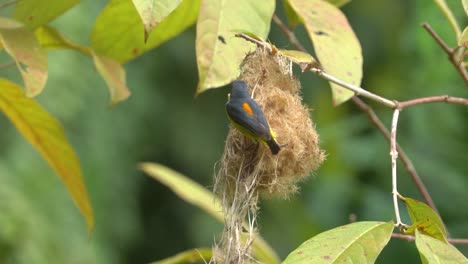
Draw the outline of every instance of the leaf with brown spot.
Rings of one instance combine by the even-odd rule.
[[[80,210],[86,221],[89,233],[92,231],[94,224],[93,212],[83,180],[80,164],[77,156],[67,140],[60,123],[48,113],[37,103],[32,99],[25,96],[21,88],[9,81],[4,79],[0,79],[0,109],[16,127],[21,134],[35,147],[63,181],[77,206]]]
[[[422,263],[439,264],[451,264],[468,263],[468,259],[456,248],[448,242],[445,242],[428,235],[426,235],[418,230],[416,230],[415,233],[416,240],[415,241],[418,250],[422,261]]]
[[[360,86],[362,77],[362,67],[363,61],[361,47],[359,41],[354,33],[345,16],[339,8],[323,0],[289,0],[289,2],[296,13],[300,16],[313,43],[315,52],[320,63],[326,72],[348,83],[358,86]],[[330,82],[332,90],[334,104],[337,105],[346,101],[352,97],[354,93],[336,84]]]
[[[22,22],[30,29],[34,29],[49,22],[77,4],[81,0],[21,0],[16,2],[14,13],[14,18]]]
[[[47,61],[47,54],[40,46],[34,34],[28,30],[20,23],[7,18],[0,17],[0,39],[5,50],[14,60],[22,76],[24,83],[26,94],[29,98],[37,95],[42,91],[46,84],[48,72]]]

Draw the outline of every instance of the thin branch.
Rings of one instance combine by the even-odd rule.
[[[464,81],[467,86],[468,84],[468,73],[464,66],[464,64],[460,63],[459,64],[459,59],[457,55],[456,49],[453,49],[448,46],[440,37],[431,27],[428,23],[423,23],[422,26],[433,38],[444,51],[448,56],[449,60],[454,66]],[[460,56],[464,56],[463,54]]]
[[[421,178],[417,172],[412,162],[405,152],[401,146],[397,143],[396,147],[399,154],[400,159],[407,171],[410,177],[418,189],[424,200],[433,210],[439,214],[434,202],[423,182]],[[390,143],[390,133],[371,107],[359,98],[359,97],[355,96],[351,99],[363,112],[367,114],[368,118],[373,125],[382,133],[386,140]]]
[[[410,235],[406,235],[397,233],[392,233],[392,238],[403,239],[401,240],[411,241],[415,241],[415,236]],[[455,244],[468,245],[468,239],[452,238],[447,238],[447,241],[452,244]]]
[[[298,40],[294,33],[290,30],[289,30],[288,26],[284,24],[280,18],[275,14],[273,16],[273,20],[284,34],[285,34],[288,39],[288,41],[292,44],[299,50],[304,52],[308,52],[307,51],[304,47]]]
[[[398,202],[399,194],[397,188],[397,164],[398,152],[396,148],[396,134],[398,122],[399,115],[400,111],[398,107],[394,111],[392,121],[390,139],[390,154],[391,158],[392,176],[392,189],[393,203],[395,212],[396,222],[395,226],[400,227],[405,226],[401,221],[399,210]]]
[[[9,62],[4,64],[0,64],[0,70],[2,70],[13,66],[17,63],[15,61],[11,61]]]
[[[8,1],[4,3],[0,4],[0,9],[5,8],[9,6],[18,2],[20,1],[18,0],[10,0],[12,1]]]
[[[456,97],[452,97],[447,95],[444,95],[440,96],[435,96],[419,98],[411,100],[400,102],[398,105],[400,109],[406,108],[407,107],[414,106],[420,104],[433,103],[442,102],[454,104],[468,105],[468,99],[464,98]]]

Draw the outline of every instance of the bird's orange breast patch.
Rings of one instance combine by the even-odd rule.
[[[251,116],[254,114],[253,111],[250,106],[247,102],[244,102],[242,105],[242,107],[247,114]]]

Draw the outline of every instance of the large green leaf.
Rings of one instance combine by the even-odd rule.
[[[78,3],[81,0],[18,0],[14,12],[14,17],[25,24],[28,28],[33,29],[37,27],[47,23],[60,15]]]
[[[0,109],[10,120],[24,137],[40,152],[43,157],[57,173],[64,183],[84,217],[87,223],[88,231],[92,230],[94,225],[94,221],[92,209],[85,186],[83,182],[81,169],[79,161],[73,149],[68,142],[65,136],[61,125],[37,103],[33,99],[26,97],[21,89],[16,84],[4,79],[0,79]]]
[[[221,206],[219,200],[213,196],[213,194],[205,188],[201,186],[187,177],[180,174],[164,166],[153,163],[142,163],[139,168],[155,179],[168,187],[173,191],[181,198],[190,203],[200,208],[222,223],[224,223],[224,219]],[[279,263],[279,258],[273,250],[262,237],[258,236],[254,239],[253,248],[255,256],[261,261],[265,263],[270,263],[272,264]]]
[[[146,43],[144,39],[144,28],[140,17],[131,0],[111,0],[102,11],[95,22],[91,38],[91,46],[95,52],[101,55],[118,60],[120,62],[125,62],[133,58],[142,54],[146,51],[156,47],[176,36],[193,24],[196,20],[198,13],[200,4],[200,0],[185,0],[172,12],[153,29]]]
[[[292,252],[288,256],[284,261],[283,264],[330,263],[374,263],[381,251],[389,241],[394,227],[394,222],[357,222],[338,227],[319,234],[305,242]]]
[[[194,249],[181,252],[173,256],[157,261],[149,263],[151,264],[175,264],[198,263],[209,263],[209,262],[212,257],[212,250],[207,248],[201,248],[197,249]]]
[[[54,28],[49,26],[41,26],[35,30],[35,34],[42,48],[49,50],[58,49],[71,49],[79,51],[86,55],[91,56],[91,52],[89,48],[79,45],[73,42],[65,37],[58,31]]]
[[[21,24],[11,19],[0,17],[0,39],[3,46],[8,53],[15,61],[24,81],[26,95],[32,97],[40,93],[46,84],[48,71],[47,68],[47,54],[40,46],[33,32],[30,31]]]
[[[430,236],[426,235],[418,230],[417,229],[415,233],[416,239],[416,245],[420,254],[421,259],[422,263],[439,264],[453,264],[468,263],[468,259],[453,246],[449,243],[441,241]]]
[[[275,0],[269,0],[255,1],[247,0],[204,0],[200,9],[200,14],[197,23],[196,47],[199,82],[196,93],[200,93],[208,89],[222,86],[232,81],[238,77],[239,73],[239,65],[247,53],[255,48],[255,45],[247,42],[234,36],[236,32],[250,32],[258,36],[263,39],[266,39],[270,28],[270,23],[275,7]]]
[[[444,225],[440,217],[434,210],[424,203],[410,198],[405,197],[404,201],[407,207],[408,212],[412,222],[412,225],[407,229],[406,233],[414,234],[415,230],[418,230],[424,233],[442,241],[446,241],[446,237],[447,233]]]
[[[145,42],[153,29],[155,27],[165,18],[180,4],[182,0],[132,0],[141,18],[145,31]]]
[[[348,83],[355,85],[360,86],[362,77],[362,67],[363,61],[361,47],[357,38],[342,11],[335,6],[323,0],[289,0],[292,7],[301,18],[304,23],[309,36],[313,43],[315,52],[320,63],[326,72]],[[334,104],[337,105],[344,102],[353,96],[354,93],[340,86],[330,82],[332,90]]]

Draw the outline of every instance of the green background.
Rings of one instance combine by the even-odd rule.
[[[60,180],[37,152],[33,149],[4,116],[0,114],[0,263],[145,263],[164,258],[193,247],[210,247],[223,227],[200,210],[182,201],[169,190],[137,170],[137,162],[152,161],[169,166],[209,188],[213,185],[214,166],[221,156],[228,127],[224,106],[229,88],[214,89],[194,97],[197,80],[194,43],[196,31],[193,27],[174,39],[126,64],[127,82],[133,94],[128,100],[109,108],[109,96],[104,82],[96,71],[90,58],[75,52],[62,50],[49,52],[49,79],[45,90],[37,100],[64,125],[66,134],[80,157],[86,183],[95,210],[96,226],[91,238],[87,236],[85,223]],[[350,102],[336,108],[331,105],[331,93],[327,83],[312,74],[300,75],[304,100],[313,110],[311,114],[321,137],[321,145],[327,154],[327,160],[301,187],[301,192],[285,201],[274,199],[261,201],[259,231],[282,258],[307,239],[322,231],[348,223],[352,214],[359,220],[387,221],[394,218],[391,199],[391,184],[389,146],[382,136],[370,123],[364,114]],[[402,100],[425,96],[446,94],[468,98],[468,90],[442,51],[419,24],[426,21],[451,45],[455,45],[455,38],[448,23],[432,1],[382,1],[364,0],[349,3],[343,9],[361,42],[364,55],[364,87],[387,98]],[[468,237],[468,154],[467,126],[468,108],[454,105],[432,104],[406,109],[401,113],[397,139],[407,152],[427,186],[452,237]],[[93,24],[105,1],[83,1],[51,23],[74,41],[87,45]],[[381,263],[418,263],[419,257],[414,243],[392,239],[376,262]],[[399,192],[406,196],[422,199],[400,164],[399,175]],[[270,39],[278,48],[294,48],[273,24]],[[448,0],[463,28],[467,23],[460,1]],[[389,128],[392,110],[371,103]],[[0,70],[0,75],[21,84],[20,76],[14,68]],[[301,25],[296,31],[301,41],[312,51],[305,31]],[[2,52],[0,63],[10,61]],[[282,16],[282,4],[277,3],[277,12]],[[468,254],[468,246],[459,246],[463,253]],[[405,211],[404,221],[409,222]]]

